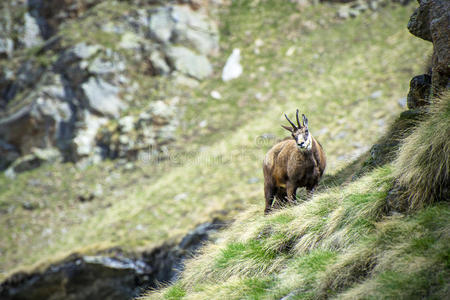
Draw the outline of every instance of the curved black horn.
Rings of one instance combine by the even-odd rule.
[[[286,114],[284,114],[286,118],[294,129],[298,129],[297,128],[293,122],[288,118]]]
[[[299,115],[299,111],[297,108],[296,113],[296,118],[298,126],[300,129],[302,127],[300,123],[298,113]]]

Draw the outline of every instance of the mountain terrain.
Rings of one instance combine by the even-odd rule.
[[[0,49],[0,198],[0,297],[6,299],[131,299],[140,295],[144,299],[287,299],[358,298],[442,299],[448,296],[449,210],[449,96],[448,2],[440,0],[412,2],[408,1],[238,1],[21,1],[9,0],[2,4]],[[264,216],[262,159],[273,144],[286,137],[284,113],[292,116],[297,108],[308,116],[311,133],[323,145],[327,158],[327,170],[313,198],[307,201],[304,190],[298,193],[298,204]],[[222,81],[222,69],[234,49],[239,49],[242,74],[234,80]]]

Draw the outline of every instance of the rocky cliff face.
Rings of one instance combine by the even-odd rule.
[[[48,1],[36,0],[27,2],[10,0],[3,3],[1,10],[0,59],[0,168],[10,167],[10,174],[35,166],[46,160],[84,161],[93,162],[109,157],[135,158],[139,151],[150,148],[155,151],[172,140],[177,126],[176,109],[177,99],[147,99],[139,104],[143,107],[139,113],[130,113],[136,105],[135,96],[140,88],[139,82],[143,77],[154,78],[163,76],[174,79],[182,84],[193,84],[211,75],[213,70],[208,58],[218,51],[218,36],[216,24],[209,18],[206,10],[196,6],[169,1],[164,4],[156,4],[146,0],[140,5],[117,1]],[[36,151],[46,154],[38,158]]]
[[[441,94],[450,88],[450,2],[445,0],[418,0],[419,6],[412,15],[407,26],[409,30],[412,34],[433,44],[433,53],[425,74],[418,75],[412,78],[410,82],[410,88],[407,97],[407,104],[408,110],[403,112],[398,119],[391,127],[389,133],[370,149],[371,156],[363,169],[364,171],[371,167],[383,165],[393,160],[397,153],[400,143],[405,137],[411,133],[411,129],[423,118],[425,107],[430,104],[430,99]],[[389,206],[394,209],[399,210],[406,210],[397,204],[390,201]],[[396,199],[396,192],[397,186],[388,198]]]
[[[408,95],[408,107],[412,109],[427,104],[431,96],[439,94],[450,87],[450,2],[445,0],[418,0],[419,6],[412,15],[408,24],[409,31],[414,35],[425,40],[433,43],[433,51],[429,73],[416,76],[411,80],[410,87],[410,91]]]

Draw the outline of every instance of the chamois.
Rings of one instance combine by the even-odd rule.
[[[297,188],[302,187],[306,187],[308,198],[312,196],[312,194],[317,186],[326,166],[326,157],[321,145],[310,133],[308,129],[308,119],[302,113],[303,125],[300,124],[297,108],[296,114],[297,126],[285,115],[292,127],[280,125],[291,133],[292,139],[288,138],[274,145],[266,154],[263,164],[264,180],[265,208],[264,213],[266,214],[271,211],[274,198],[276,197],[280,203],[274,203],[278,205],[295,200]]]

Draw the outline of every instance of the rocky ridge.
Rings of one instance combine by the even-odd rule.
[[[99,37],[106,36],[117,43],[112,45],[81,38],[77,40],[67,33],[84,36],[74,24],[83,18],[88,19],[115,6],[119,9],[125,4],[115,1],[100,3],[96,1],[69,1],[54,3],[50,1],[32,1],[27,4],[17,1],[9,1],[1,8],[3,33],[0,37],[0,78],[0,169],[10,166],[9,175],[38,165],[47,159],[35,155],[36,149],[46,149],[53,154],[59,153],[59,160],[92,163],[102,159],[119,157],[134,158],[139,151],[147,149],[158,152],[161,146],[170,142],[177,126],[177,119],[173,117],[177,101],[164,99],[154,102],[147,100],[146,108],[138,115],[130,113],[136,93],[140,87],[137,77],[130,76],[136,66],[145,63],[143,76],[156,78],[162,76],[173,78],[178,82],[191,85],[211,75],[213,71],[208,57],[218,52],[218,35],[216,25],[202,9],[193,10],[192,5],[168,2],[163,5],[148,3],[142,7],[127,6],[128,11],[118,14],[109,22],[96,24],[92,29]],[[132,137],[123,134],[134,131]]]

